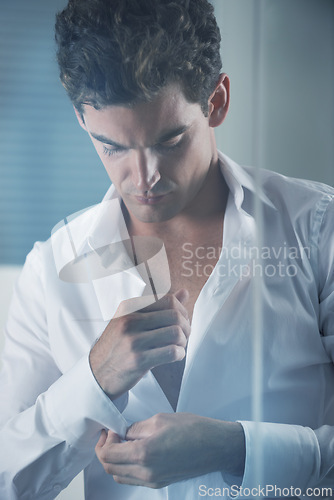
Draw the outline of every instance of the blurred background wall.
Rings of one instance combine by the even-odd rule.
[[[216,132],[218,147],[241,164],[254,164],[292,176],[312,179],[334,185],[334,1],[328,0],[213,0],[222,34],[223,70],[231,77],[231,107],[226,121]],[[53,226],[67,215],[100,201],[109,184],[108,178],[90,142],[77,123],[70,103],[58,79],[53,34],[55,12],[65,6],[67,0],[12,0],[8,2],[0,0],[1,9],[0,26],[0,328],[5,320],[13,283],[34,241],[48,239]],[[77,500],[82,498],[82,480],[80,476],[59,498]]]
[[[334,185],[334,1],[327,0],[214,0],[214,4],[221,28],[223,68],[231,77],[231,106],[229,116],[217,131],[218,143],[225,152],[241,163],[255,164],[260,156],[261,167],[277,171],[290,176],[316,180]],[[257,155],[254,142],[258,142],[260,149]],[[257,45],[260,40],[260,51]]]
[[[0,199],[1,206],[0,215],[0,262],[8,264],[22,264],[34,241],[47,239],[53,226],[67,215],[99,201],[108,184],[106,175],[84,132],[78,126],[70,103],[59,81],[54,42],[54,24],[55,12],[67,5],[65,0],[44,1],[40,0],[13,0],[9,2],[2,2],[0,21],[1,31],[0,74],[1,81],[0,92],[0,166],[1,170]]]

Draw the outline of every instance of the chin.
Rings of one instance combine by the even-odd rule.
[[[144,223],[158,223],[167,221],[173,218],[176,215],[172,214],[155,213],[147,214],[140,214],[132,213],[132,216],[136,218],[138,220]]]
[[[160,223],[168,221],[179,215],[182,211],[184,207],[180,202],[179,204],[175,198],[173,200],[169,200],[164,203],[156,205],[139,205],[135,203],[130,199],[123,200],[123,201],[130,216],[132,218],[143,223]]]
[[[175,209],[177,207],[164,207],[164,209],[155,207],[143,207],[143,210],[138,210],[138,207],[134,210],[130,209],[129,211],[132,217],[144,223],[158,223],[167,221],[172,219],[179,214],[179,211]]]

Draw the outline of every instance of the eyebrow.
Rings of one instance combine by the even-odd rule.
[[[91,136],[95,138],[98,141],[102,143],[107,144],[113,146],[117,148],[125,148],[125,146],[110,139],[102,135],[96,134],[92,132],[90,132]]]
[[[162,133],[157,139],[156,144],[162,143],[180,135],[185,132],[190,128],[190,125],[184,125],[168,131]],[[90,132],[91,136],[93,137],[98,141],[102,143],[107,144],[116,148],[120,148],[127,149],[128,147],[113,140],[103,135],[97,134]]]
[[[165,142],[173,138],[178,136],[187,131],[190,127],[190,125],[184,125],[171,130],[167,131],[158,137],[157,143]]]

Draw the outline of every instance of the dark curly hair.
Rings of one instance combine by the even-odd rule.
[[[205,115],[208,111],[208,99],[216,85],[222,65],[220,55],[220,34],[214,14],[212,4],[206,0],[70,0],[68,6],[56,16],[56,27],[57,57],[60,70],[60,78],[74,106],[82,113],[84,104],[89,104],[98,109],[108,105],[130,105],[140,101],[150,101],[169,83],[179,83],[188,101],[200,104]]]

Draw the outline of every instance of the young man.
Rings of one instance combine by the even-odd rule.
[[[334,409],[333,332],[334,291],[333,274],[333,189],[316,183],[288,179],[271,172],[263,172],[258,193],[255,189],[253,169],[243,169],[217,150],[213,130],[224,121],[229,105],[229,79],[221,70],[219,51],[220,35],[208,0],[73,0],[57,18],[56,33],[61,79],[71,99],[79,122],[90,137],[113,184],[101,204],[63,223],[46,243],[37,243],[28,258],[16,289],[7,326],[7,337],[2,377],[1,498],[53,498],[80,470],[85,469],[85,494],[88,499],[193,499],[202,496],[236,495],[239,490],[247,496],[311,496],[311,488],[333,486]],[[263,342],[262,423],[252,423],[252,284],[258,272],[261,276]],[[261,202],[264,228],[262,247],[256,247],[255,197]],[[257,457],[261,455],[261,485],[257,473]]]

